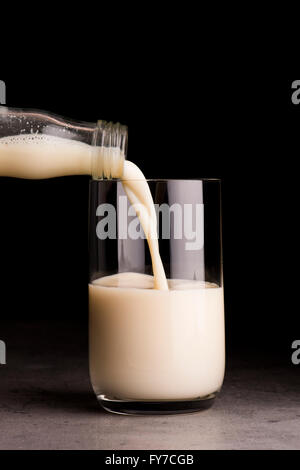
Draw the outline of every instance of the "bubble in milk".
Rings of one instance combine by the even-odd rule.
[[[21,130],[22,134],[0,138],[0,145],[24,145],[28,144],[33,145],[31,144],[38,145],[45,144],[50,145],[48,144],[55,145],[67,145],[86,146],[87,144],[77,141],[54,136],[52,135],[45,134],[34,132],[32,128],[30,134],[24,134],[25,130]]]

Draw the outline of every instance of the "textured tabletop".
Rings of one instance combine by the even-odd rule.
[[[0,337],[7,343],[7,364],[0,367],[0,449],[173,449],[300,449],[300,370],[277,363],[266,366],[263,361],[253,361],[250,353],[242,353],[240,357],[228,360],[226,376],[222,392],[211,409],[195,414],[168,416],[122,416],[105,413],[98,405],[90,386],[88,374],[87,345],[87,334],[85,326],[17,324],[13,326],[1,326]]]

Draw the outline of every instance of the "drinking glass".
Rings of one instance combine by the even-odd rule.
[[[157,236],[160,255],[168,282],[169,290],[154,289],[152,264],[148,244],[136,213],[128,199],[120,180],[91,180],[90,185],[89,218],[89,346],[90,376],[93,389],[101,406],[111,412],[126,414],[165,414],[195,412],[210,407],[222,386],[225,367],[225,345],[222,258],[220,179],[187,180],[148,180],[157,216]]]

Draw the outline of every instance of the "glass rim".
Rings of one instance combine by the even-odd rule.
[[[221,183],[223,179],[219,178],[182,178],[184,179],[176,178],[149,178],[141,179],[143,178],[138,178],[127,180],[125,179],[123,180],[119,178],[115,178],[109,179],[105,178],[97,179],[95,178],[90,181],[93,182],[118,182],[122,183],[124,181],[136,181],[159,182],[184,182],[188,183],[193,181],[200,182],[217,182]]]

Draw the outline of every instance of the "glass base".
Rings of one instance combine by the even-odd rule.
[[[217,394],[217,392],[205,397],[191,400],[170,400],[172,401],[165,400],[159,401],[117,400],[110,399],[103,395],[97,396],[98,401],[103,408],[111,413],[131,415],[151,415],[182,414],[199,412],[210,408],[213,404]]]

